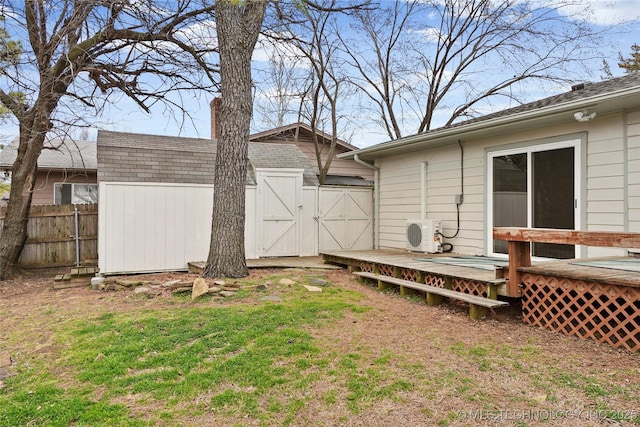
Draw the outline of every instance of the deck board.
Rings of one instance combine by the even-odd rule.
[[[325,251],[322,255],[326,262],[341,260],[355,266],[361,261],[380,264],[385,264],[445,276],[486,282],[503,277],[504,270],[498,267],[495,272],[476,268],[464,267],[417,260],[421,258],[444,256],[455,256],[455,254],[426,254],[402,250],[382,249],[380,250],[358,251]],[[577,259],[550,261],[534,261],[530,267],[521,267],[519,271],[527,273],[563,277],[574,280],[579,280],[631,287],[640,287],[640,276],[637,272],[590,266],[578,265],[573,263],[600,260],[611,260],[620,259],[626,257],[608,257],[604,258]]]
[[[336,262],[337,260],[350,261],[350,265],[357,265],[362,261],[371,263],[391,265],[397,267],[410,269],[445,276],[485,282],[491,283],[503,277],[503,269],[499,267],[494,271],[484,269],[460,266],[424,261],[420,261],[419,258],[440,257],[445,256],[449,257],[455,255],[449,254],[428,254],[399,250],[386,249],[382,250],[354,251],[324,251],[322,254],[326,262]]]

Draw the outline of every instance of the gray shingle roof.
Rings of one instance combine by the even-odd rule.
[[[106,131],[99,131],[97,140],[98,152],[98,181],[191,183],[196,184],[213,184],[216,149],[216,142],[209,139],[164,136]],[[252,185],[256,183],[255,168],[295,168],[304,170],[303,177],[304,185],[314,186],[319,183],[308,158],[294,145],[263,143],[249,143],[249,166],[247,172],[247,184]]]
[[[529,111],[575,101],[630,88],[635,87],[640,85],[640,72],[594,83],[589,82],[581,84],[577,84],[573,86],[571,91],[563,93],[493,113],[451,125],[448,127],[456,127],[500,117],[508,116],[522,112]]]
[[[38,168],[43,169],[66,170],[90,170],[94,171],[97,169],[96,150],[96,143],[91,141],[78,141],[54,139],[45,142],[44,148],[38,160]],[[16,158],[19,142],[18,138],[16,138],[0,152],[0,168],[11,169]]]
[[[556,124],[574,120],[574,114],[580,110],[593,108],[598,115],[618,111],[624,108],[638,108],[640,97],[640,72],[595,83],[587,83],[576,85],[570,91],[525,104],[447,126],[366,147],[355,151],[339,154],[337,158],[346,159],[357,157],[368,161],[385,156],[449,144],[458,144],[461,138],[483,138],[517,129],[531,128],[542,125]]]

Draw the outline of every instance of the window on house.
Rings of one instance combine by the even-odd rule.
[[[54,204],[58,205],[71,204],[75,204],[98,203],[98,184],[86,184],[64,183],[55,183]]]

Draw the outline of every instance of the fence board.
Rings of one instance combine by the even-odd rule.
[[[85,204],[81,205],[44,205],[32,206],[27,227],[28,238],[18,263],[23,267],[56,266],[70,266],[76,264],[76,250],[74,209],[78,208],[78,226],[80,257],[81,262],[97,260],[98,204]],[[0,237],[6,211],[6,208],[0,208]]]

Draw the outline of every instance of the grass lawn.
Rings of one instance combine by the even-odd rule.
[[[518,325],[531,334],[511,339],[504,325],[494,320],[471,322],[461,310],[425,306],[421,300],[380,293],[355,282],[343,272],[328,273],[272,270],[253,274],[244,281],[237,281],[242,290],[228,299],[204,297],[192,302],[188,296],[149,298],[128,292],[102,293],[85,289],[54,292],[45,289],[47,300],[35,302],[33,298],[8,298],[0,307],[0,318],[5,326],[0,334],[0,350],[8,351],[14,359],[13,371],[0,390],[0,426],[46,426],[301,425],[496,425],[599,425],[603,423],[640,424],[640,359],[636,355]],[[310,292],[301,285],[318,275],[331,280],[322,292]],[[282,302],[261,301],[265,295],[278,295]],[[560,344],[554,350],[544,341],[547,335]],[[281,278],[292,278],[296,284],[279,284]],[[257,284],[264,284],[267,290],[255,290]],[[592,349],[602,352],[589,359]]]

